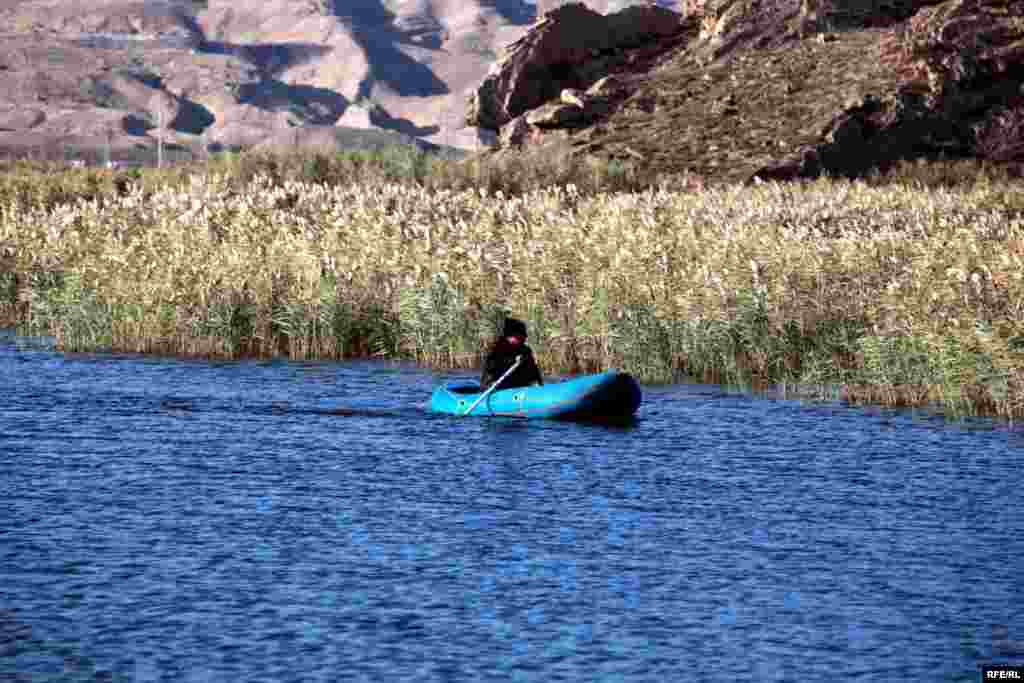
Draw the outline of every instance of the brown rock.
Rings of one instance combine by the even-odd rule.
[[[982,156],[997,162],[1024,162],[1024,104],[1014,107],[998,107],[987,115],[983,120],[972,126],[975,150]]]
[[[546,104],[529,112],[526,116],[527,123],[540,128],[555,128],[562,127],[568,124],[577,124],[584,121],[584,112],[582,108],[573,104],[566,104],[559,102]]]
[[[506,56],[496,63],[484,81],[470,98],[466,118],[467,124],[497,130],[517,116],[559,96],[563,89],[585,87],[592,82],[581,77],[596,75],[586,65],[600,55],[679,33],[682,29],[681,16],[673,11],[655,6],[633,7],[605,16],[591,10],[581,3],[570,3],[548,12],[521,38],[508,46]]]
[[[1000,77],[1014,67],[1019,69],[1024,62],[1024,5],[1018,2],[1000,2],[996,0],[948,0],[938,5],[924,9],[910,21],[910,41],[913,53],[926,64],[936,91],[948,93],[953,90],[969,88],[978,82]]]
[[[532,128],[526,119],[526,115],[522,114],[511,121],[502,126],[499,137],[499,146],[506,147],[521,146],[529,140],[532,134]]]
[[[678,32],[681,27],[681,15],[670,10],[652,5],[645,6],[630,6],[617,12],[606,16],[610,44],[616,47],[623,48],[643,45],[649,39],[669,36]]]
[[[517,147],[547,138],[554,129],[563,128],[575,128],[593,123],[613,110],[612,100],[607,96],[600,94],[593,94],[577,89],[568,88],[563,90],[558,101],[553,101],[518,116],[502,126],[499,137],[499,145],[505,147]],[[610,79],[597,88],[591,88],[597,92],[614,92],[615,85]]]
[[[922,10],[909,21],[911,50],[925,68],[932,97],[928,98],[933,115],[948,127],[952,127],[960,142],[967,141],[974,155],[1001,161],[1020,160],[1024,136],[1018,113],[1024,105],[1024,95],[1020,92],[1024,84],[1024,3],[995,0],[948,0],[940,4]]]
[[[692,5],[694,14],[699,20],[700,30],[695,51],[702,61],[708,62],[722,55],[743,36],[749,33],[759,25],[766,29],[766,22],[756,14],[760,4],[754,0],[706,0]]]
[[[562,103],[575,105],[583,111],[583,120],[588,123],[607,115],[614,109],[614,102],[612,96],[600,94],[597,92],[591,92],[592,88],[585,92],[575,89],[566,89],[562,91],[561,98]]]
[[[582,109],[585,108],[586,104],[584,100],[585,94],[583,91],[576,89],[568,88],[562,90],[560,98],[563,103],[575,105]]]
[[[588,95],[608,97],[613,98],[627,94],[628,89],[624,81],[620,78],[613,75],[609,75],[602,78],[591,85],[586,91]]]
[[[739,48],[748,43],[758,47],[769,47],[792,39],[810,36],[825,30],[887,26],[906,19],[923,7],[935,4],[935,0],[685,0],[684,15],[700,24],[700,32],[693,52],[705,63],[736,52]],[[838,38],[834,33],[828,33],[817,39],[829,43]]]

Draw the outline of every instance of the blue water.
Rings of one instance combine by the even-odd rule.
[[[403,364],[251,362],[222,363],[120,356],[59,354],[40,343],[0,337],[0,680],[253,681],[816,681],[979,680],[978,669],[987,662],[1024,663],[1024,429],[984,420],[950,423],[934,416],[746,395],[707,385],[647,387],[636,425],[619,427],[436,416],[426,411],[430,390],[446,376]]]

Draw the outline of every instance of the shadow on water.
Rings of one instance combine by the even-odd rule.
[[[285,407],[279,409],[275,408],[273,412],[280,414],[311,415],[347,417],[365,417],[398,418],[407,417],[423,411],[405,411],[365,408],[338,408],[326,409]]]
[[[559,422],[569,422],[580,425],[594,427],[601,427],[616,431],[629,431],[639,426],[641,421],[635,414],[628,416],[604,417],[596,417],[583,419],[565,420]]]
[[[173,413],[228,412],[256,415],[309,415],[322,416],[355,417],[405,418],[425,412],[421,410],[406,410],[363,408],[316,408],[296,407],[284,402],[276,402],[268,404],[234,404],[230,406],[220,403],[199,402],[193,399],[166,398],[160,401],[159,406],[161,411]]]
[[[576,425],[599,428],[604,428],[615,431],[629,431],[639,426],[641,420],[636,415],[625,417],[584,418],[568,419],[527,419],[507,416],[486,418],[472,418],[485,420],[488,430],[500,433],[520,433],[531,428],[530,424],[542,423],[550,425]]]
[[[252,406],[245,408],[244,412],[256,414],[332,416],[339,417],[381,418],[399,418],[422,417],[445,419],[452,419],[452,416],[432,412],[425,408],[419,406],[401,410],[393,409],[358,408],[314,408],[294,407],[283,403],[266,406]],[[632,416],[627,418],[598,418],[574,420],[542,420],[549,424],[572,424],[618,431],[629,431],[641,424],[638,418]],[[530,425],[539,421],[508,416],[493,418],[471,418],[475,420],[484,419],[488,430],[502,433],[522,433],[531,429]],[[176,405],[170,404],[176,409],[180,409]]]

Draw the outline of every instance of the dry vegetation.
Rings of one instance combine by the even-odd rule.
[[[821,394],[896,404],[940,403],[958,413],[1024,414],[1024,200],[1013,181],[984,173],[965,184],[960,166],[904,166],[902,178],[722,187],[693,192],[671,177],[644,191],[637,170],[627,166],[568,166],[549,159],[496,169],[400,155],[275,159],[229,158],[207,168],[121,173],[85,169],[54,173],[19,165],[0,176],[0,306],[28,332],[53,334],[61,347],[229,356],[252,354],[334,358],[355,355],[407,356],[436,366],[471,365],[507,310],[529,319],[532,343],[547,370],[578,371],[618,365],[648,381],[668,381],[685,376],[748,384],[783,383]]]

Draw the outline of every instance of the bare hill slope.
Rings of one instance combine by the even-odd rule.
[[[649,173],[684,174],[704,180],[726,182],[811,177],[824,172],[855,176],[908,159],[968,158],[1009,165],[1015,172],[1024,167],[1024,2],[1003,0],[688,0],[678,32],[661,40],[551,59],[552,35],[566,35],[588,18],[585,8],[567,6],[545,15],[545,21],[533,27],[479,87],[468,119],[499,131],[502,149],[487,154],[513,154],[522,146],[553,146],[572,156],[588,155],[638,164]],[[600,77],[607,71],[614,73],[615,87]]]
[[[0,91],[8,95],[0,101],[0,151],[53,158],[110,148],[114,157],[141,149],[152,149],[159,134],[170,147],[197,150],[213,146],[250,146],[269,139],[324,140],[322,134],[287,134],[297,127],[377,128],[441,144],[474,148],[480,131],[463,125],[466,95],[477,85],[503,46],[524,33],[536,16],[536,6],[520,0],[77,0],[0,0],[0,26],[7,27],[0,39]],[[596,0],[589,4],[602,11],[616,8],[622,0]]]

